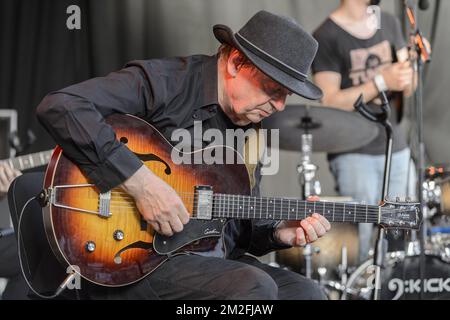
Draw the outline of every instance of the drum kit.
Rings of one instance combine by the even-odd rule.
[[[423,213],[424,224],[426,228],[424,281],[419,277],[420,244],[414,237],[405,241],[403,250],[387,252],[382,273],[380,297],[387,300],[410,299],[450,299],[450,168],[442,164],[427,168],[422,190],[425,206]],[[320,182],[314,179],[318,167],[311,162],[311,152],[340,153],[350,151],[368,144],[378,133],[379,128],[376,124],[369,122],[357,113],[343,111],[335,108],[299,105],[288,105],[284,112],[274,114],[263,123],[265,129],[279,129],[280,140],[279,144],[281,149],[301,152],[301,158],[297,170],[299,175],[304,197],[312,195],[320,195],[322,200],[329,199],[320,194]],[[355,225],[345,224],[334,224],[331,231],[324,237],[303,248],[293,248],[277,252],[276,263],[280,266],[303,274],[307,277],[318,281],[331,300],[370,300],[374,285],[374,273],[373,258],[358,264],[358,230]],[[353,201],[341,196],[340,201]]]

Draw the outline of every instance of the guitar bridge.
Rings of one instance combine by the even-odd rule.
[[[78,208],[66,205],[62,203],[58,202],[57,198],[58,191],[70,188],[82,188],[93,187],[93,184],[78,184],[74,185],[69,185],[53,186],[53,188],[47,188],[46,193],[42,191],[39,195],[39,198],[44,198],[40,200],[41,206],[49,204],[53,205],[55,207],[86,213],[98,215],[102,217],[107,218],[111,217],[110,207],[111,197],[111,191],[104,193],[100,193],[99,196],[98,211],[89,210],[81,208]]]
[[[212,218],[213,191],[212,186],[195,186],[194,210],[195,217],[200,220],[211,220]]]

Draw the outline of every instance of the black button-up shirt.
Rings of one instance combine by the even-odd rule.
[[[65,154],[79,166],[89,179],[103,192],[110,190],[123,182],[137,171],[143,163],[123,144],[116,140],[115,134],[111,127],[105,123],[104,118],[113,113],[133,114],[144,119],[156,127],[169,141],[174,130],[178,128],[185,128],[192,132],[195,121],[202,121],[202,130],[213,128],[223,131],[236,127],[224,113],[218,103],[217,72],[217,56],[196,55],[188,57],[138,61],[129,62],[124,68],[105,77],[94,78],[47,95],[38,107],[37,112],[39,120],[63,149]],[[277,248],[286,248],[273,242],[272,235],[274,221],[233,221],[227,225],[224,235],[228,256],[237,256],[246,251],[259,256]],[[258,184],[253,193],[259,194],[259,177]]]

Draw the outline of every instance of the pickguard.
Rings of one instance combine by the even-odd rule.
[[[195,241],[206,238],[219,238],[222,234],[223,229],[227,219],[214,219],[206,221],[196,220],[192,220],[184,226],[184,230],[180,233],[177,233],[170,237],[164,236],[156,233],[153,242],[153,249],[159,254],[166,255],[170,254]]]

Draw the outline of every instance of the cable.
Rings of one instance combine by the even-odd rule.
[[[18,246],[18,255],[21,272],[30,290],[39,297],[43,299],[53,299],[59,296],[63,292],[67,285],[67,284],[71,282],[75,276],[75,272],[70,274],[62,283],[58,288],[55,293],[55,294],[48,296],[38,293],[33,287],[31,283],[28,279],[26,275],[24,270],[23,263],[21,255],[21,242],[23,242],[21,238],[21,225],[24,212],[30,202],[34,200],[38,200],[37,195],[27,200],[21,211],[18,222],[17,230]]]

